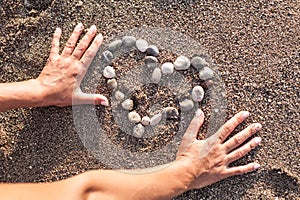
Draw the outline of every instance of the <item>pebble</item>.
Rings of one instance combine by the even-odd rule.
[[[150,119],[148,116],[144,116],[141,121],[141,122],[144,126],[148,126],[149,125],[151,120]]]
[[[137,112],[133,111],[128,113],[128,118],[130,122],[135,123],[139,123],[141,121],[141,117],[140,116]]]
[[[135,125],[133,129],[133,136],[141,138],[139,137],[142,137],[145,131],[145,129],[143,125],[139,123],[140,124]]]
[[[148,68],[154,68],[158,66],[158,59],[156,57],[152,56],[146,56],[145,59],[145,63]]]
[[[188,99],[183,100],[185,101],[180,102],[180,107],[183,112],[188,111],[192,109],[193,109],[194,105],[193,101]]]
[[[114,68],[110,66],[107,66],[103,71],[103,76],[106,78],[112,78],[116,76]]]
[[[200,86],[195,86],[192,91],[192,99],[196,102],[201,102],[203,100],[204,96],[204,91],[202,87]]]
[[[155,68],[152,74],[151,81],[154,83],[159,83],[159,81],[160,81],[162,76],[161,69],[159,68]]]
[[[174,64],[176,70],[185,70],[189,68],[190,66],[190,61],[187,57],[183,56],[179,56],[175,61]]]
[[[212,87],[214,85],[214,81],[212,80],[208,80],[202,83],[201,82],[201,86],[205,89],[208,89]]]
[[[163,64],[162,63],[161,69],[163,74],[172,74],[174,70],[174,66],[173,63],[167,62]]]
[[[125,96],[124,93],[120,92],[122,91],[117,90],[114,95],[115,95],[115,99],[119,100],[123,100]]]
[[[201,80],[205,80],[212,79],[214,77],[214,73],[212,69],[208,67],[205,67],[199,72],[199,76]]]
[[[193,57],[191,61],[191,65],[196,69],[199,70],[203,68],[203,67],[207,67],[209,65],[205,60],[204,58],[197,56],[195,57]]]
[[[103,52],[102,56],[106,62],[110,63],[113,59],[113,55],[112,52],[111,52],[108,50],[107,50]]]
[[[132,110],[134,106],[134,104],[132,100],[130,99],[125,99],[127,100],[123,101],[121,105],[123,109],[128,110]]]
[[[135,46],[136,40],[136,38],[132,36],[124,36],[122,39],[124,47],[131,47]]]
[[[116,40],[112,42],[108,45],[108,50],[112,52],[116,51],[117,50],[121,47],[122,43],[122,40]]]
[[[177,109],[173,107],[167,107],[163,109],[163,112],[164,118],[169,119],[177,119],[179,117],[179,113]]]
[[[148,42],[147,41],[142,39],[138,39],[136,42],[136,46],[139,51],[144,53],[144,51],[145,53],[148,47]]]
[[[154,45],[149,45],[146,51],[147,51],[147,54],[151,56],[155,56],[155,57],[159,55],[159,49]]]
[[[162,113],[161,115],[160,113],[155,115],[151,118],[150,123],[150,125],[153,126],[157,125],[161,120],[162,118]]]
[[[109,88],[114,90],[115,89],[117,88],[118,84],[116,80],[117,79],[109,79],[107,82],[107,84]]]

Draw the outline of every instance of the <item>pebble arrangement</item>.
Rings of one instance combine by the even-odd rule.
[[[191,66],[199,71],[199,76],[201,80],[205,81],[204,84],[195,86],[192,90],[191,95],[191,99],[185,99],[179,103],[182,112],[186,112],[192,110],[194,107],[194,102],[202,102],[205,93],[203,87],[206,89],[213,85],[214,71],[209,67],[209,63],[203,58],[199,56],[195,56],[190,60],[188,57],[181,55],[172,63],[168,62],[160,64],[157,58],[159,54],[159,49],[154,45],[149,45],[147,41],[142,39],[135,40],[137,39],[132,36],[125,36],[120,40],[115,40],[108,45],[108,49],[102,53],[102,57],[107,63],[111,63],[114,58],[114,53],[122,47],[127,48],[135,48],[141,52],[146,54],[144,61],[146,66],[151,69],[153,69],[151,77],[151,81],[154,83],[159,83],[161,79],[164,75],[171,75],[176,70],[188,70]],[[179,117],[179,113],[177,109],[173,107],[167,107],[153,116],[141,116],[134,110],[134,101],[131,99],[125,99],[125,94],[118,90],[118,84],[115,78],[116,74],[114,68],[108,64],[103,71],[103,76],[108,79],[107,82],[108,87],[114,92],[115,99],[121,102],[121,108],[129,112],[128,119],[131,123],[135,124],[133,128],[133,135],[141,138],[145,131],[145,126],[155,126],[159,124],[162,119],[176,119]]]

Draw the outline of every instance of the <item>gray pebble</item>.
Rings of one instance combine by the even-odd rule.
[[[135,123],[139,123],[141,121],[141,117],[140,116],[137,112],[133,111],[128,113],[128,118],[130,122]]]
[[[188,99],[183,100],[185,101],[180,102],[180,107],[183,112],[188,111],[192,109],[193,109],[194,105],[193,101]]]
[[[199,75],[199,76],[201,80],[205,80],[212,79],[214,77],[214,73],[212,69],[208,67],[204,67],[204,68],[200,70]]]
[[[158,66],[158,59],[156,57],[152,56],[146,56],[145,59],[145,63],[148,68],[154,68]]]
[[[139,123],[140,124],[135,125],[133,129],[133,136],[140,138],[142,137],[145,131],[145,129],[143,125]]]
[[[159,83],[159,81],[160,81],[162,76],[161,69],[159,68],[155,68],[152,74],[151,81],[154,83]]]
[[[155,115],[151,118],[150,123],[150,125],[153,126],[157,125],[161,120],[162,118],[162,113],[161,115],[160,113]]]
[[[114,90],[115,89],[116,89],[118,84],[117,83],[116,79],[109,79],[107,82],[107,84],[109,88]]]
[[[114,95],[115,95],[115,99],[119,100],[123,100],[125,96],[124,93],[120,92],[122,91],[117,90]]]
[[[112,78],[116,76],[114,68],[110,66],[108,66],[104,68],[103,72],[103,76],[106,78]]]
[[[161,69],[163,74],[172,74],[174,70],[174,66],[173,63],[167,62],[163,64],[162,63]]]
[[[147,54],[151,56],[155,56],[155,57],[159,55],[159,49],[154,45],[149,45],[146,51],[147,51]]]
[[[196,102],[201,102],[203,100],[204,96],[204,91],[202,87],[200,86],[195,86],[192,91],[192,99]]]
[[[135,46],[136,40],[136,38],[132,36],[124,36],[122,39],[124,47],[131,47]]]
[[[196,69],[199,70],[203,68],[203,67],[207,67],[209,65],[205,60],[204,58],[197,56],[195,57],[193,57],[191,61],[191,65]]]
[[[174,63],[175,69],[178,70],[185,70],[189,68],[190,66],[190,61],[187,57],[183,56],[179,56]]]
[[[179,117],[179,113],[177,109],[173,107],[167,107],[163,109],[163,114],[164,118],[169,119],[177,119]]]
[[[144,116],[141,121],[141,122],[144,126],[148,126],[149,125],[151,120],[150,119],[148,116]]]
[[[122,44],[122,40],[116,40],[112,42],[111,42],[108,47],[108,50],[112,52],[114,52],[120,48]]]
[[[130,99],[125,99],[127,100],[123,101],[121,105],[123,109],[128,110],[132,110],[134,106],[134,104],[132,100]]]
[[[103,52],[102,56],[104,60],[108,63],[110,63],[113,59],[114,55],[113,57],[112,51],[111,53],[109,50],[107,50]]]
[[[148,47],[148,42],[147,41],[142,39],[138,39],[136,42],[136,46],[139,51],[142,52],[146,52],[146,51]]]

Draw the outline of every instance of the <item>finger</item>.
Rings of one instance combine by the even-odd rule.
[[[225,176],[228,177],[236,175],[239,175],[247,173],[258,169],[261,166],[257,163],[249,163],[249,164],[241,166],[228,168],[225,173]]]
[[[249,126],[248,127],[237,134],[224,143],[224,146],[227,152],[229,152],[231,151],[242,144],[244,142],[251,136],[258,131],[262,130],[261,129],[261,124],[257,123],[256,123]]]
[[[75,28],[73,32],[67,42],[65,46],[61,55],[61,56],[66,57],[70,56],[74,50],[74,49],[81,34],[83,29],[83,24],[81,23],[79,23]]]
[[[56,28],[55,32],[54,32],[52,41],[51,45],[50,54],[49,58],[52,59],[57,56],[59,55],[59,47],[60,39],[62,32],[60,28]]]
[[[100,34],[95,37],[93,42],[84,54],[81,59],[82,67],[84,71],[85,72],[93,60],[95,56],[98,51],[99,48],[103,41],[103,37],[102,34]]]
[[[195,114],[195,115],[186,131],[186,132],[183,137],[179,149],[178,154],[185,151],[188,147],[197,137],[198,132],[204,121],[204,114],[202,110],[200,109],[198,109]]]
[[[228,164],[232,163],[232,162],[237,160],[243,157],[247,154],[253,149],[258,146],[261,142],[261,138],[259,137],[255,137],[247,143],[241,147],[233,151],[226,156],[225,159]]]
[[[245,111],[242,111],[237,114],[224,124],[213,136],[215,139],[219,140],[220,143],[223,143],[225,140],[236,127],[241,123],[249,116],[249,112]]]
[[[72,56],[76,59],[81,59],[81,58],[88,47],[93,39],[94,39],[97,29],[95,25],[92,25],[88,31],[82,39],[78,44],[73,53],[72,52]]]
[[[109,106],[109,102],[108,99],[104,96],[100,94],[90,94],[81,92],[77,92],[73,97],[73,103],[77,105],[82,104],[91,104],[98,105]]]

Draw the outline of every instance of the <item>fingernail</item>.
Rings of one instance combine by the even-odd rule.
[[[58,26],[55,31],[56,32],[61,32],[61,30]]]
[[[104,106],[109,106],[109,102],[107,101],[101,101],[100,104]]]
[[[255,141],[256,145],[260,144],[262,140],[262,138],[260,137],[256,137],[254,141]]]
[[[195,113],[196,116],[199,117],[203,114],[202,110],[201,109],[197,109],[197,111]]]
[[[259,168],[260,166],[261,165],[257,163],[253,165],[255,166],[253,167],[254,169],[255,170]]]
[[[96,26],[94,25],[93,24],[90,28],[90,30],[92,33],[96,32]]]
[[[262,125],[260,124],[256,124],[255,126],[255,130],[258,131],[260,131],[262,127]]]
[[[245,111],[245,113],[244,111],[242,115],[243,119],[249,118],[248,117],[250,113],[247,111]]]
[[[83,24],[81,23],[79,23],[76,27],[77,30],[81,30],[83,28]]]
[[[102,40],[103,39],[103,35],[101,33],[96,36],[96,40]]]

